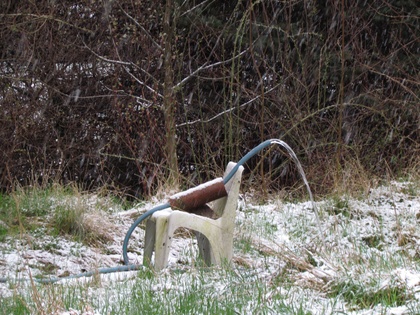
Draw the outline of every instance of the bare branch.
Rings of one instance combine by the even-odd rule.
[[[152,42],[155,46],[159,48],[159,50],[163,50],[163,49],[153,38],[150,34],[135,18],[130,15],[123,9],[121,5],[119,5],[120,8],[124,14],[136,24],[146,35]]]
[[[237,55],[227,60],[222,61],[218,62],[208,65],[205,64],[201,66],[195,70],[189,75],[183,79],[172,88],[175,90],[179,88],[186,82],[190,79],[195,76],[200,72],[217,66],[229,63],[238,58],[244,54],[249,50],[247,49],[244,50]]]
[[[124,67],[124,69],[126,72],[128,74],[138,83],[146,88],[150,91],[152,92],[161,98],[164,96],[157,91],[146,84],[130,72],[128,68],[126,67]]]
[[[208,3],[210,0],[205,0],[207,1],[204,1],[200,3],[188,10],[181,14],[179,17],[181,17],[188,14],[193,11],[202,6]],[[213,0],[210,2],[214,2],[214,0]]]
[[[156,83],[159,83],[159,81],[151,74],[147,71],[142,68],[134,63],[131,63],[132,66],[148,76],[149,77]]]
[[[71,27],[91,34],[94,34],[95,32],[89,29],[78,26],[61,19],[59,19],[55,17],[50,15],[27,13],[15,13],[11,14],[0,14],[0,18],[11,17],[29,17],[39,19],[54,21]]]
[[[131,62],[127,62],[119,60],[109,59],[104,57],[100,55],[95,52],[83,42],[84,46],[93,54],[99,59],[106,62],[114,64],[122,65],[127,74],[129,74],[136,82],[145,87],[152,92],[162,98],[164,96],[157,91],[146,84],[137,77],[131,73],[127,66],[133,66],[139,69],[143,72],[147,74],[149,76],[155,81],[157,80],[150,74],[146,71]]]
[[[119,60],[117,60],[109,59],[98,54],[94,51],[83,41],[82,41],[85,47],[94,55],[99,59],[108,63],[117,64],[127,66],[132,64],[130,62],[126,62]]]
[[[376,70],[372,67],[368,65],[362,65],[371,71],[372,72],[377,74],[381,76],[383,76],[399,85],[402,88],[416,99],[420,100],[419,96],[416,95],[416,93],[406,86],[404,83],[407,82],[417,85],[419,85],[420,83],[415,81],[406,79],[407,78],[402,79],[393,77],[386,74],[382,72]]]
[[[197,123],[207,123],[212,121],[218,118],[239,108],[242,108],[247,106],[251,104],[262,97],[262,95],[261,94],[242,104],[238,107],[233,107],[223,111],[210,118],[206,120],[203,120],[199,119],[194,121],[182,123],[175,126],[178,128],[179,127],[189,126],[193,125]],[[278,84],[273,87],[264,93],[267,94],[271,92],[277,88],[280,84]]]
[[[114,94],[108,96],[110,96],[115,97],[113,96],[122,97],[129,97],[133,98],[139,103],[143,105],[146,103],[147,105],[147,107],[152,105],[154,103],[150,101],[139,96],[134,95],[130,94],[123,90],[111,90],[109,87],[105,86],[103,87]],[[115,94],[115,93],[120,93],[116,95]],[[88,97],[84,97],[85,98],[90,98]],[[80,97],[80,98],[84,98],[82,97]]]

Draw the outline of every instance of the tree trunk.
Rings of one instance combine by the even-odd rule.
[[[165,151],[168,170],[168,176],[166,184],[167,188],[177,189],[179,185],[179,179],[178,164],[176,148],[176,126],[175,122],[176,114],[176,100],[173,87],[174,85],[172,51],[172,47],[175,28],[172,17],[172,0],[167,0],[166,5],[164,19],[164,39],[165,43],[164,58],[164,69],[165,73],[164,80],[164,113],[166,137]]]

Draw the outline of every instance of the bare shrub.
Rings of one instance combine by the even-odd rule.
[[[419,50],[418,39],[419,18],[415,1],[357,1],[351,5],[338,0],[281,2],[275,1],[214,1],[197,4],[173,1],[170,20],[175,35],[167,38],[162,24],[165,6],[172,3],[149,0],[138,4],[131,1],[105,2],[84,0],[55,3],[46,0],[29,3],[22,1],[3,1],[0,5],[0,91],[0,184],[3,190],[11,190],[17,182],[24,186],[35,181],[42,183],[50,181],[77,182],[87,189],[108,185],[138,199],[151,194],[166,181],[168,173],[168,118],[177,124],[171,139],[177,140],[177,163],[185,184],[189,186],[220,175],[228,160],[237,160],[262,141],[269,138],[282,138],[296,151],[316,192],[324,193],[345,185],[349,177],[343,174],[351,163],[372,176],[396,175],[418,164],[420,111],[418,89]],[[270,192],[301,187],[298,173],[283,151],[273,150],[265,152],[263,160],[255,158],[246,165],[250,174],[245,184]],[[173,70],[173,79],[165,85],[165,74],[169,68]],[[173,117],[164,114],[170,105]],[[164,102],[169,94],[172,102]]]

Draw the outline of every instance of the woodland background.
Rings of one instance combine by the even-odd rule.
[[[320,1],[300,0],[192,1],[182,0],[150,1],[130,0],[1,0],[0,6],[0,190],[6,191],[36,183],[45,184],[52,181],[77,183],[87,190],[106,186],[136,198],[150,196],[164,185],[189,187],[220,175],[229,160],[237,161],[256,145],[269,138],[281,138],[295,150],[316,193],[327,193],[340,187],[352,187],[363,181],[405,174],[419,169],[420,141],[420,44],[420,8],[415,0],[362,1],[328,0]],[[265,152],[247,163],[245,186],[265,193],[299,188],[302,184],[296,168],[285,152],[277,148]]]

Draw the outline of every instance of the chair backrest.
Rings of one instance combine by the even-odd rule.
[[[242,175],[243,170],[244,170],[243,166],[240,166],[234,175],[225,186],[226,190],[228,194],[227,196],[214,201],[212,208],[215,213],[227,224],[231,224],[235,221],[237,204],[238,204],[239,191]],[[227,166],[224,174],[224,178],[227,176],[236,164],[237,163],[229,162]]]

